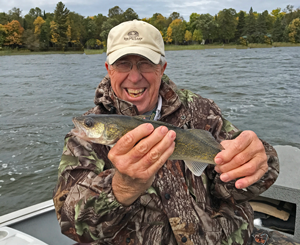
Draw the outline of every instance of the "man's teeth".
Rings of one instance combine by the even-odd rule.
[[[132,97],[138,97],[142,95],[142,93],[146,90],[144,89],[127,89],[128,94]]]

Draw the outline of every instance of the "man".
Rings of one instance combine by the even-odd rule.
[[[54,201],[59,222],[63,233],[78,242],[93,244],[245,244],[255,242],[256,237],[251,234],[253,230],[253,211],[247,201],[265,191],[277,179],[279,168],[277,154],[271,146],[258,138],[254,132],[248,131],[241,132],[222,116],[220,110],[213,102],[187,90],[178,90],[173,82],[164,74],[167,64],[165,57],[164,45],[160,32],[153,26],[145,22],[135,20],[120,24],[110,31],[107,43],[107,60],[105,64],[108,74],[99,85],[96,91],[95,102],[96,106],[85,114],[149,115],[154,120],[159,120],[183,128],[199,128],[207,130],[226,148],[215,157],[216,167],[209,165],[199,177],[194,176],[181,160],[175,161],[167,160],[174,150],[176,133],[163,126],[154,130],[152,124],[143,124],[126,134],[112,147],[87,142],[69,133],[65,139],[65,145],[59,169],[59,179],[54,192]]]

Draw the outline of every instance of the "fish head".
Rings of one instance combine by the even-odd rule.
[[[87,115],[89,116],[84,116],[74,117],[73,120],[72,120],[76,128],[71,130],[72,134],[87,141],[94,143],[109,145],[111,143],[112,139],[107,137],[107,133],[106,131],[111,127],[107,127],[107,125],[98,118],[91,115]]]

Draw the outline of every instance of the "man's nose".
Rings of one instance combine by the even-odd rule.
[[[129,73],[128,80],[129,78],[131,82],[138,82],[142,77],[141,73],[138,69],[136,64],[133,64],[132,68]]]

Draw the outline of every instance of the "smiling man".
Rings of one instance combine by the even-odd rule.
[[[176,133],[162,126],[154,130],[152,124],[143,124],[123,136],[112,148],[102,145],[88,142],[70,133],[65,137],[65,145],[59,168],[59,178],[54,194],[54,201],[59,222],[63,233],[78,242],[94,244],[245,244],[254,242],[261,236],[265,238],[265,234],[259,231],[252,235],[253,229],[253,213],[248,200],[265,191],[277,179],[279,168],[277,155],[272,146],[261,140],[251,131],[240,131],[222,116],[220,109],[213,101],[204,98],[187,90],[178,90],[175,85],[164,73],[167,66],[162,36],[156,28],[146,22],[134,20],[122,23],[111,30],[107,42],[107,59],[105,64],[108,74],[101,82],[96,91],[95,102],[96,106],[85,114],[117,114],[130,116],[141,115],[148,115],[154,120],[159,120],[185,129],[196,128],[207,130],[226,148],[215,157],[216,166],[208,165],[200,177],[194,176],[182,160],[172,161],[168,160],[174,150]],[[268,237],[270,242],[274,237]]]

